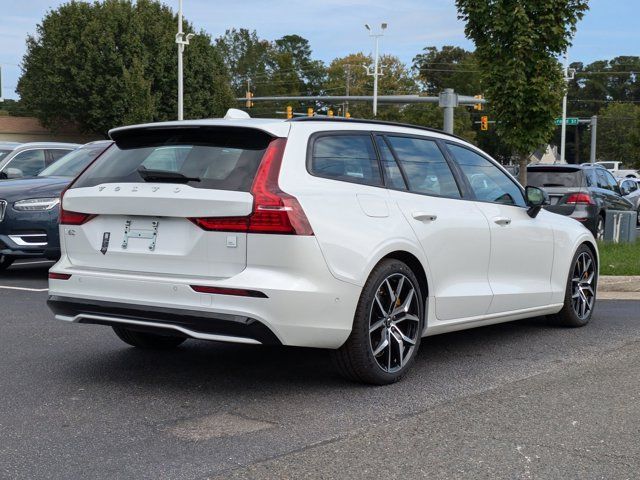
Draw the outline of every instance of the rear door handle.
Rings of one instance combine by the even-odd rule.
[[[505,217],[497,217],[493,219],[494,223],[495,223],[501,226],[505,226],[510,225],[511,221],[511,218]]]
[[[413,212],[412,214],[413,218],[419,221],[428,222],[432,222],[436,220],[437,220],[437,215],[430,214],[423,212]]]

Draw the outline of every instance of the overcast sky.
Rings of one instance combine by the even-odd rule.
[[[397,55],[407,63],[425,46],[457,45],[470,49],[474,47],[464,36],[462,22],[458,21],[454,0],[184,0],[185,15],[198,29],[202,28],[215,37],[232,27],[255,29],[262,38],[274,39],[286,34],[295,33],[309,39],[316,58],[326,61],[356,51],[371,52],[372,43],[363,27],[363,23],[378,24],[385,20],[389,25],[383,41],[383,52]],[[638,25],[638,8],[640,0],[591,0],[591,9],[580,24],[570,55],[571,60],[587,62],[622,55],[640,55],[640,29]],[[56,0],[0,0],[0,62],[3,68],[3,96],[16,99],[15,88],[20,72],[19,65],[24,54],[26,34],[33,32],[45,13],[65,2]],[[179,0],[163,0],[176,9]]]

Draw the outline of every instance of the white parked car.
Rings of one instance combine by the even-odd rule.
[[[625,169],[622,162],[618,161],[600,161],[596,163],[602,166],[608,170],[617,178],[640,178],[640,175],[637,170],[629,169]]]
[[[116,144],[87,169],[64,194],[60,213],[62,257],[49,273],[49,306],[60,321],[109,325],[124,342],[142,348],[171,348],[190,338],[251,344],[275,344],[332,349],[339,370],[353,380],[376,384],[392,383],[402,377],[415,359],[423,336],[549,314],[561,325],[579,327],[589,322],[594,308],[598,269],[598,250],[592,234],[577,221],[541,209],[547,196],[534,186],[524,190],[500,165],[465,140],[431,129],[370,121],[311,117],[288,121],[241,118],[232,114],[225,119],[173,122],[116,128],[109,133]]]

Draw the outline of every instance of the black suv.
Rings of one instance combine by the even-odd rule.
[[[604,239],[605,218],[608,210],[634,210],[633,204],[621,196],[621,192],[617,182],[611,173],[601,166],[589,164],[572,165],[567,163],[560,165],[537,165],[527,167],[527,183],[545,190],[549,195],[551,204],[546,207],[549,211],[571,217],[583,223],[594,235],[598,239]]]

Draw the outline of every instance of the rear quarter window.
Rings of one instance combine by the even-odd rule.
[[[311,174],[315,176],[337,180],[376,186],[382,186],[380,170],[370,133],[356,134],[344,134],[332,133],[319,135],[311,140],[311,150],[308,167]]]

